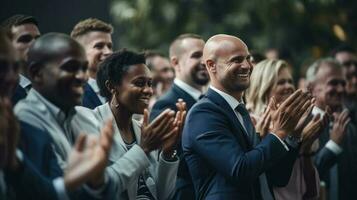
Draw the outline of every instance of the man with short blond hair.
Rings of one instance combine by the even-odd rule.
[[[95,18],[88,18],[76,24],[71,33],[71,37],[78,41],[85,49],[88,62],[88,71],[87,71],[89,78],[87,83],[85,86],[85,90],[82,102],[83,106],[87,107],[92,109],[106,102],[106,99],[99,94],[99,89],[96,80],[96,76],[98,69],[99,63],[101,62],[113,52],[112,47],[112,40],[111,35],[113,32],[113,27],[109,24]]]

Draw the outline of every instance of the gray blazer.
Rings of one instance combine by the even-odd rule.
[[[169,162],[164,160],[161,154],[158,156],[158,151],[154,151],[147,155],[144,152],[139,145],[135,145],[128,151],[122,138],[115,120],[114,121],[114,141],[109,158],[109,166],[107,167],[106,174],[112,182],[115,182],[117,186],[115,191],[119,199],[127,199],[132,200],[136,199],[137,193],[137,187],[139,175],[143,175],[147,186],[154,197],[159,200],[163,200],[170,199],[174,193],[177,172],[179,161]],[[88,133],[99,133],[101,128],[106,120],[113,117],[109,104],[107,103],[92,110],[82,107],[76,107],[77,113],[73,120],[73,127]],[[133,128],[137,143],[140,144],[141,134],[141,124],[137,121],[133,119]]]

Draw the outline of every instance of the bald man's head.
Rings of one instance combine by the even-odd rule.
[[[206,66],[210,76],[211,81],[213,86],[218,88],[229,93],[241,92],[248,88],[250,80],[250,76],[252,69],[252,65],[250,59],[250,55],[246,44],[240,39],[234,36],[222,34],[220,34],[212,37],[207,41],[204,47],[203,54],[203,60]]]
[[[50,33],[44,35],[35,41],[29,50],[28,58],[29,66],[29,73],[33,84],[33,88],[39,92],[44,97],[62,110],[67,111],[75,106],[80,104],[83,93],[83,87],[87,79],[86,72],[88,65],[84,49],[80,44],[70,37],[64,34],[58,33]]]

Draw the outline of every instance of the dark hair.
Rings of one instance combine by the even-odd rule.
[[[352,54],[356,53],[356,50],[351,46],[347,44],[342,44],[338,46],[331,51],[331,56],[333,57],[337,56],[335,55],[341,52],[347,52]]]
[[[108,80],[112,85],[116,85],[120,84],[124,76],[128,70],[130,66],[138,64],[145,64],[145,57],[143,53],[137,53],[124,49],[115,52],[108,57],[99,65],[99,69],[97,73],[97,77],[96,79],[98,86],[100,90],[100,94],[108,99],[110,99],[112,95],[104,83]]]
[[[17,14],[19,15],[14,15],[8,18],[1,23],[1,25],[6,31],[9,36],[12,37],[12,35],[11,30],[13,26],[17,26],[25,24],[33,24],[37,26],[38,26],[38,22],[33,16],[25,15]]]

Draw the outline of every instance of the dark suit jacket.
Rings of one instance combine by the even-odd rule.
[[[17,84],[16,88],[11,100],[14,107],[17,103],[17,102],[21,100],[22,99],[26,98],[27,94],[26,90],[23,88],[18,84]]]
[[[51,179],[58,177],[63,175],[63,171],[58,164],[57,159],[54,153],[54,150],[52,146],[53,142],[51,137],[43,131],[25,122],[20,122],[21,127],[20,148],[25,155],[26,155],[27,159],[31,161],[38,171],[45,176]]]
[[[338,176],[338,183],[334,183],[338,185],[338,194],[334,194],[340,199],[355,199],[357,195],[357,146],[357,129],[351,122],[347,127],[347,132],[343,141],[341,145],[343,152],[339,155],[337,155],[327,148],[325,146],[329,139],[329,134],[330,136],[328,126],[321,135],[319,139],[320,145],[320,149],[317,153],[315,157],[315,164],[317,168],[319,173],[320,179],[327,183],[328,189],[334,186],[330,181],[330,173],[331,167],[337,164],[338,168],[337,172]]]
[[[191,108],[187,117],[182,139],[182,145],[185,158],[192,177],[197,199],[223,199],[227,200],[232,199],[261,199],[260,190],[259,177],[262,173],[266,173],[269,183],[275,186],[283,186],[288,183],[291,173],[292,166],[296,158],[296,151],[287,151],[278,139],[274,136],[269,134],[254,147],[253,144],[254,140],[260,140],[257,134],[251,133],[253,137],[248,137],[234,112],[226,101],[217,93],[213,90],[209,89],[206,96]],[[281,160],[289,157],[292,161]]]
[[[20,167],[20,169],[15,172],[7,171],[5,177],[5,179],[9,189],[13,194],[13,198],[17,200],[47,200],[51,199],[56,200],[57,198],[57,194],[55,190],[51,180],[42,175],[36,168],[31,161],[29,161],[24,155],[24,159]]]
[[[177,111],[176,104],[178,99],[181,98],[186,102],[186,107],[188,111],[196,102],[196,100],[186,92],[180,88],[174,83],[171,88],[161,97],[157,101],[154,105],[151,112],[150,117],[151,121],[157,117],[161,112],[168,108],[173,109],[171,110]],[[179,142],[177,152],[180,159],[180,165],[179,165],[177,181],[176,186],[176,191],[174,199],[179,200],[177,199],[187,200],[194,199],[194,192],[191,177],[188,170],[187,165],[183,157],[181,144]]]
[[[84,92],[82,102],[82,106],[92,109],[96,108],[97,106],[102,105],[102,103],[95,92],[92,88],[87,82],[84,87]]]

